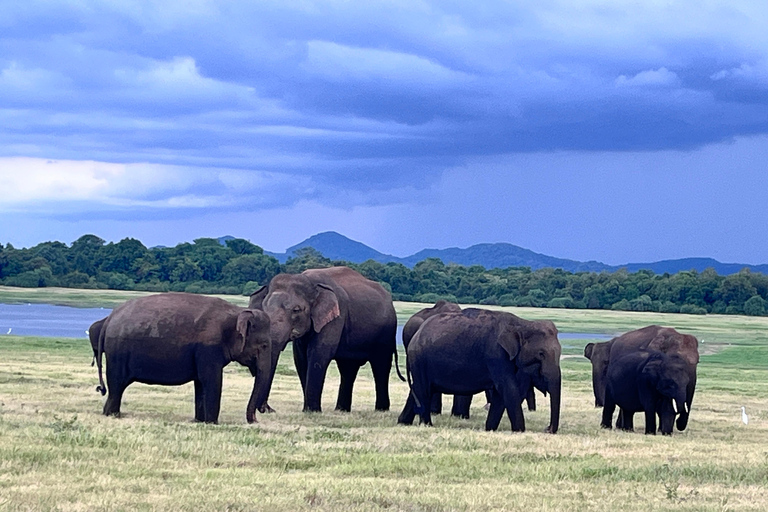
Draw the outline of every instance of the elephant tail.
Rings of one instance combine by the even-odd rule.
[[[96,389],[103,397],[107,391],[103,378],[102,365],[102,356],[104,352],[104,347],[106,327],[106,321],[104,326],[103,324],[101,330],[100,330],[98,342],[98,346],[96,358],[96,363],[98,371],[99,381],[99,385]]]
[[[406,379],[402,374],[399,368],[398,353],[397,347],[396,349],[395,347],[394,356],[396,372],[401,381],[406,382]],[[407,370],[407,364],[406,366],[406,372]]]

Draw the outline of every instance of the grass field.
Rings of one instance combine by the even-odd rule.
[[[88,340],[0,336],[0,510],[382,510],[395,511],[506,510],[767,510],[768,474],[768,319],[760,318],[506,308],[525,318],[551,318],[562,332],[615,333],[654,323],[673,326],[703,339],[698,388],[688,430],[668,437],[600,430],[600,410],[593,407],[589,363],[584,357],[567,357],[562,361],[564,384],[561,430],[554,436],[541,433],[548,423],[548,403],[539,393],[539,411],[525,413],[528,433],[512,434],[506,419],[498,433],[484,433],[482,402],[474,404],[470,421],[437,416],[434,427],[397,427],[396,418],[408,388],[393,376],[391,387],[393,408],[384,414],[373,411],[373,382],[367,366],[359,375],[351,414],[333,412],[338,380],[334,365],[328,375],[321,414],[301,414],[300,386],[288,352],[281,359],[270,400],[278,413],[260,416],[258,425],[246,425],[243,414],[252,383],[247,370],[234,364],[226,368],[220,425],[204,425],[193,423],[193,386],[167,387],[132,384],[124,398],[122,419],[102,417],[103,398],[95,391],[97,379]],[[125,292],[28,290],[70,305],[111,306],[126,299]],[[33,302],[15,289],[0,288],[0,302]],[[397,303],[398,313],[403,319],[423,305]],[[585,340],[567,339],[570,356],[579,354]],[[751,418],[748,427],[740,423],[740,408],[744,404]],[[643,421],[639,414],[634,422],[641,433]]]

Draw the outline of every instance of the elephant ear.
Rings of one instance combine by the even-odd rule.
[[[660,378],[662,369],[663,359],[662,355],[660,353],[656,353],[650,355],[646,363],[643,368],[642,372],[643,376],[649,377],[653,380],[657,380]]]
[[[266,296],[268,292],[267,286],[263,286],[250,295],[249,305],[249,309],[256,309],[261,310],[263,309],[262,305],[263,301]]]
[[[497,340],[499,345],[508,353],[510,360],[514,360],[519,352],[522,341],[522,336],[520,330],[515,326],[507,324],[501,331]]]
[[[587,359],[591,360],[593,351],[595,344],[596,343],[590,343],[585,346],[584,353],[584,355]]]
[[[340,316],[340,311],[338,299],[335,292],[328,286],[321,284],[317,284],[318,295],[311,308],[311,317],[315,332],[319,333],[325,325],[332,321]]]
[[[244,310],[238,315],[237,320],[236,329],[239,335],[231,337],[231,342],[229,346],[230,355],[233,359],[238,356],[243,352],[249,334],[252,327],[251,322],[253,318],[253,312],[249,310]]]

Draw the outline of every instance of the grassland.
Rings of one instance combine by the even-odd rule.
[[[87,340],[0,336],[0,510],[395,510],[418,511],[479,510],[768,510],[768,340],[768,319],[754,318],[509,308],[524,318],[552,318],[562,332],[615,333],[653,323],[675,326],[704,340],[698,388],[689,429],[670,438],[600,430],[600,410],[593,408],[589,362],[578,356],[563,359],[564,395],[561,430],[554,436],[541,433],[548,421],[548,402],[539,395],[540,410],[526,413],[528,433],[512,434],[506,421],[498,433],[484,433],[482,402],[474,404],[470,421],[438,416],[434,428],[396,426],[396,418],[407,394],[406,384],[392,380],[393,410],[385,413],[373,412],[373,381],[366,366],[358,377],[352,414],[333,412],[338,379],[334,366],[329,373],[321,414],[301,414],[300,387],[288,353],[281,358],[270,401],[278,413],[260,416],[257,426],[244,423],[244,409],[252,382],[247,371],[233,364],[226,368],[220,425],[203,425],[192,422],[192,386],[164,387],[133,384],[125,394],[122,419],[101,416],[102,398],[95,390],[97,381]],[[87,306],[109,306],[126,299],[122,292],[85,292]],[[398,312],[403,318],[423,305],[398,303]],[[568,339],[569,353],[575,356],[585,341]],[[740,420],[740,406],[745,405],[752,421],[746,427]],[[8,301],[6,289],[0,289],[0,301]],[[642,432],[643,419],[638,415],[635,426]],[[70,301],[62,291],[57,298]]]

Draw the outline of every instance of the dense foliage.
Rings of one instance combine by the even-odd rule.
[[[128,238],[116,243],[108,243],[93,235],[86,235],[69,245],[58,242],[45,242],[31,248],[20,249],[0,244],[0,284],[29,287],[61,286],[79,288],[102,288],[159,291],[184,291],[202,293],[248,294],[280,272],[298,273],[306,269],[344,264],[381,283],[391,291],[394,299],[433,302],[442,298],[462,303],[544,307],[606,309],[636,311],[768,315],[768,276],[746,270],[727,276],[720,276],[713,269],[657,275],[650,271],[628,272],[571,272],[550,268],[533,271],[526,267],[487,269],[481,266],[446,265],[440,259],[430,258],[420,262],[411,269],[399,263],[380,263],[370,260],[359,264],[329,260],[312,248],[303,248],[283,265],[255,245],[243,239],[228,240],[224,246],[215,239],[203,238],[171,248],[147,248],[137,240]]]

